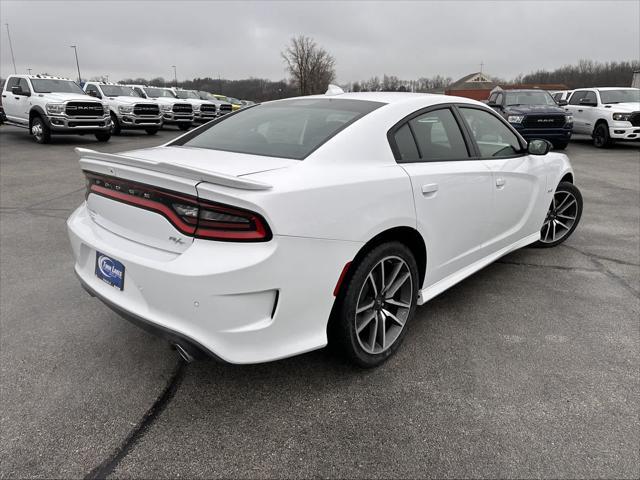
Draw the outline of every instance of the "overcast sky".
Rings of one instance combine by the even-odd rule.
[[[1,72],[3,78],[13,72],[5,22],[9,23],[18,73],[33,70],[76,78],[75,61],[70,45],[77,44],[82,78],[108,74],[111,81],[131,77],[173,77],[172,65],[177,65],[178,80],[207,76],[234,79],[258,77],[276,80],[286,77],[280,53],[293,35],[304,34],[312,37],[336,58],[338,83],[366,79],[374,75],[393,74],[405,80],[439,74],[456,78],[479,70],[482,61],[485,73],[507,79],[539,69],[552,69],[585,58],[602,61],[640,59],[640,1],[485,1],[333,2],[291,1],[286,2],[162,1],[18,1],[0,0],[0,12],[2,21]]]

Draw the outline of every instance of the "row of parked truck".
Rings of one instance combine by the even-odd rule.
[[[616,140],[640,140],[640,88],[610,87],[584,88],[568,91],[549,92],[537,89],[506,90],[498,87],[491,92],[487,104],[496,110],[526,139],[544,139],[550,141],[558,151],[566,148],[572,134],[590,135],[595,146],[601,148],[609,146]]]
[[[188,130],[192,125],[202,124],[250,104],[228,99],[224,96],[202,91],[155,87],[143,85],[126,85],[104,82],[87,81],[82,87],[72,80],[46,75],[12,75],[7,78],[2,91],[2,104],[5,122],[28,129],[35,142],[48,143],[53,134],[92,134],[100,141],[108,141],[112,134],[117,134],[126,129],[142,129],[152,136],[164,125],[174,125],[183,130]]]

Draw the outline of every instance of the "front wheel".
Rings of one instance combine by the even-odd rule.
[[[114,113],[111,113],[111,133],[114,135],[119,135],[121,132],[121,126],[119,121],[117,117]]]
[[[157,134],[159,129],[157,128],[147,128],[145,130],[148,135],[155,135]]]
[[[568,142],[554,142],[553,145],[553,149],[556,150],[565,150],[568,145]]]
[[[567,182],[561,182],[558,186],[554,195],[540,232],[540,240],[533,245],[537,247],[547,248],[556,246],[562,243],[573,233],[579,222],[582,214],[583,206],[583,199],[580,191],[574,184]]]
[[[100,132],[95,134],[96,139],[100,142],[105,142],[109,141],[111,137],[111,133],[109,132]]]
[[[37,116],[31,122],[30,132],[33,138],[37,143],[41,144],[45,144],[50,143],[51,137],[50,129],[49,128],[41,117]]]
[[[595,147],[600,148],[605,148],[611,146],[612,142],[609,132],[609,126],[603,122],[597,125],[593,133],[593,143]]]
[[[187,131],[191,126],[191,124],[189,123],[180,123],[179,125],[178,123],[178,128],[183,131]]]
[[[380,365],[396,352],[405,336],[408,324],[413,317],[416,306],[419,276],[416,261],[412,253],[404,244],[397,242],[389,242],[378,246],[365,255],[357,265],[352,265],[352,273],[348,273],[337,299],[330,323],[331,342],[340,348],[350,361],[364,368],[370,368]]]

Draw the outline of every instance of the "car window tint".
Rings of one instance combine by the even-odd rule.
[[[463,136],[455,119],[450,109],[440,109],[423,114],[413,119],[409,122],[415,135],[422,161],[449,160],[468,158],[469,156]]]
[[[208,128],[178,140],[172,144],[265,156],[271,156],[301,160],[341,130],[384,104],[380,102],[344,99],[335,99],[301,98],[267,103],[239,111],[214,123]]]
[[[597,103],[597,100],[595,92],[591,91],[587,91],[581,101],[581,103]]]
[[[579,105],[580,101],[584,96],[587,92],[585,91],[577,91],[572,94],[568,103],[571,105]]]
[[[23,92],[29,92],[30,90],[27,80],[24,78],[20,78],[18,82],[18,86],[20,86]]]
[[[394,136],[395,141],[401,161],[406,162],[413,162],[419,160],[419,155],[415,141],[408,124],[406,123],[397,130]]]
[[[482,158],[512,156],[520,153],[521,147],[517,137],[511,130],[492,114],[483,110],[461,107],[460,110],[472,133],[480,150]]]

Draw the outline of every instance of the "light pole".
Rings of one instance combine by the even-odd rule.
[[[77,66],[78,78],[78,82],[80,85],[81,81],[81,77],[79,65],[77,50],[77,46],[75,45],[71,45],[70,48],[73,48],[75,53],[75,57]]]
[[[27,68],[29,76],[30,75],[31,75],[32,68],[31,70],[31,68]]]
[[[17,74],[14,55],[11,38],[9,28],[9,24],[7,23],[5,23],[6,26],[9,43],[11,54],[14,71],[14,74]]]
[[[177,76],[176,66],[174,65],[170,66],[173,68],[174,72],[174,80],[175,86],[177,89],[178,85]]]

